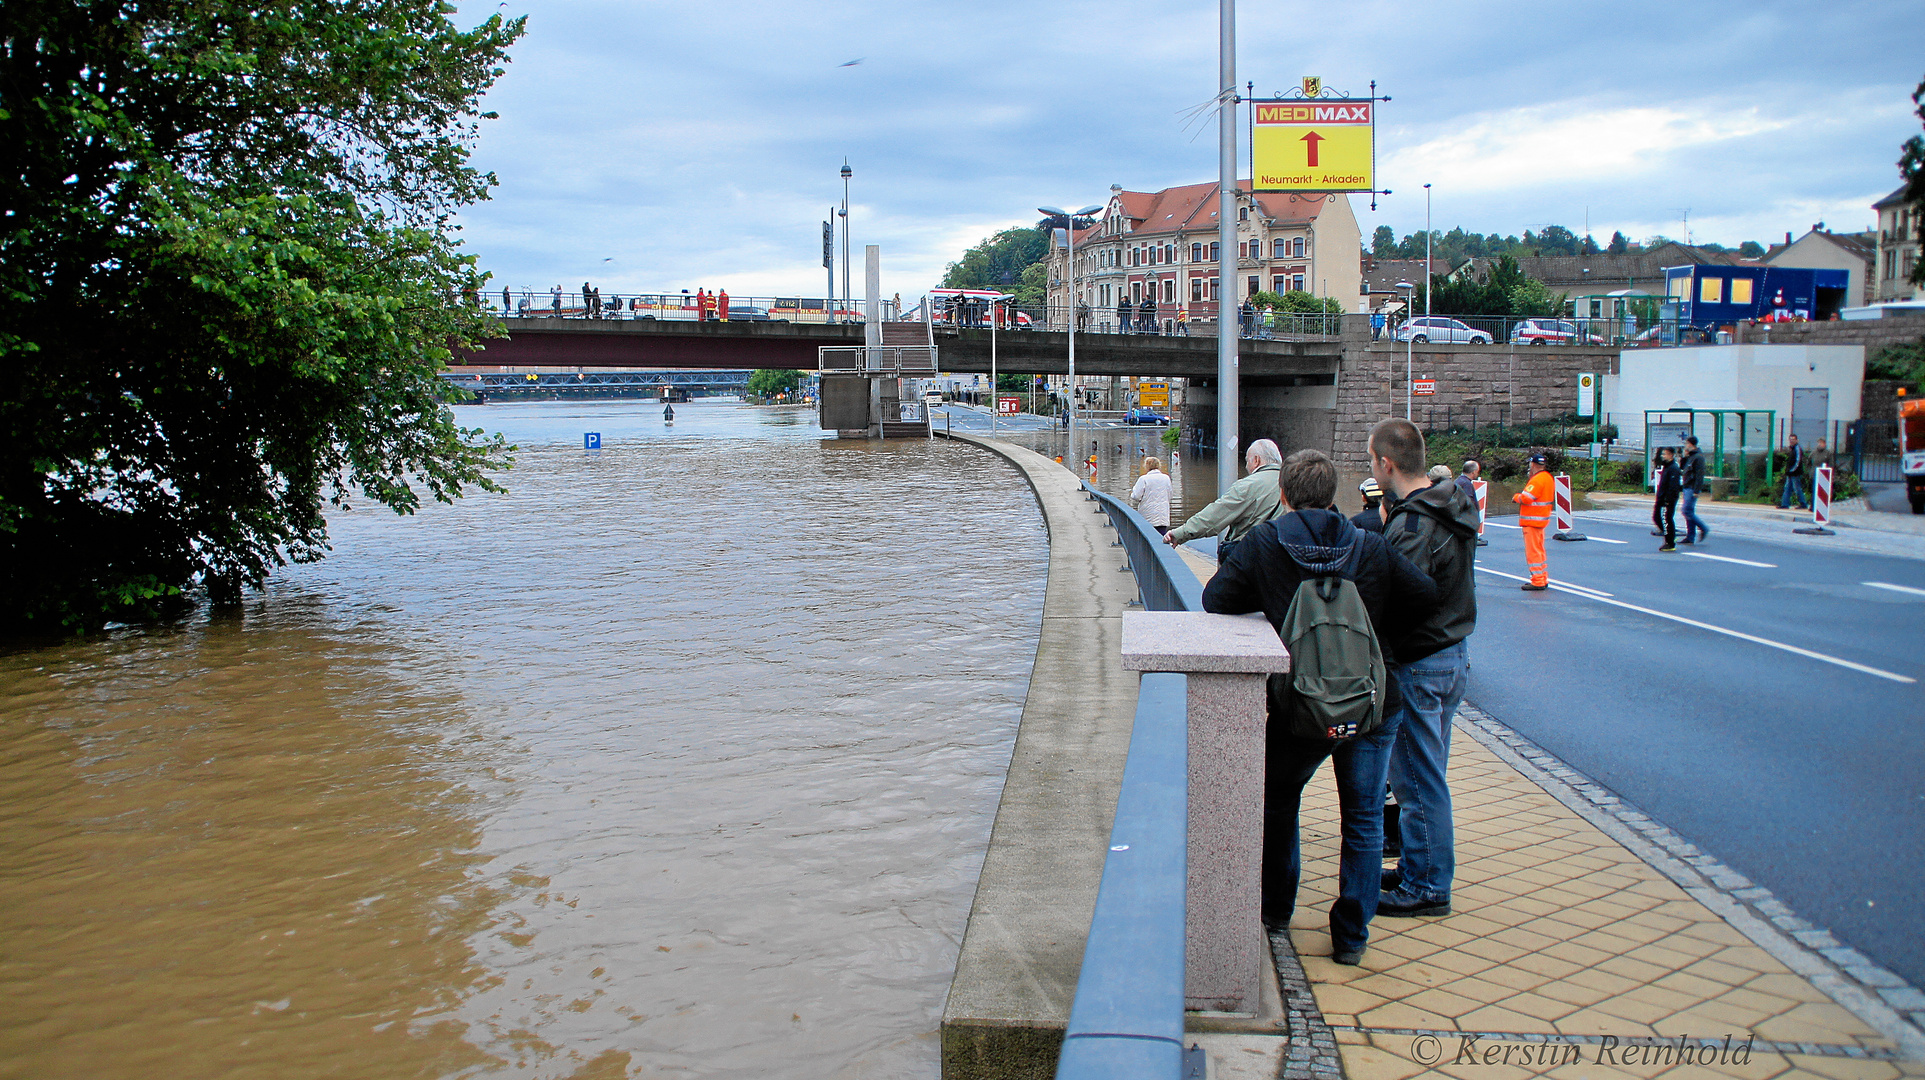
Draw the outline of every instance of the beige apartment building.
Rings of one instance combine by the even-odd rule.
[[[1119,302],[1140,306],[1146,294],[1153,296],[1164,331],[1172,330],[1180,307],[1200,332],[1214,333],[1224,261],[1219,250],[1218,183],[1211,182],[1140,193],[1115,187],[1093,226],[1075,233],[1076,310],[1086,310],[1086,325],[1100,331],[1116,328]],[[1299,290],[1338,300],[1346,312],[1360,312],[1359,229],[1346,195],[1251,194],[1240,191],[1236,197],[1237,228],[1232,305],[1257,292]],[[1054,245],[1049,254],[1047,298],[1053,324],[1061,325],[1070,309],[1068,253]]]
[[[1877,246],[1871,293],[1872,302],[1925,299],[1925,290],[1911,282],[1910,277],[1920,258],[1920,215],[1904,202],[1904,187],[1902,187],[1873,206],[1878,214]]]

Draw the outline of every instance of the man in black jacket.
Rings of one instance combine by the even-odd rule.
[[[1685,437],[1685,455],[1680,466],[1682,490],[1682,512],[1685,528],[1684,544],[1693,544],[1695,540],[1708,539],[1708,529],[1695,513],[1698,496],[1702,488],[1705,476],[1705,461],[1696,436],[1690,435]]]
[[[1203,592],[1205,611],[1232,614],[1260,611],[1280,631],[1300,583],[1308,577],[1336,575],[1353,581],[1375,628],[1423,618],[1436,603],[1437,591],[1431,580],[1377,535],[1359,530],[1332,508],[1337,479],[1334,463],[1316,450],[1300,450],[1284,460],[1279,487],[1288,514],[1258,525],[1239,543]],[[1261,912],[1267,929],[1282,933],[1293,912],[1301,871],[1297,822],[1302,790],[1325,757],[1331,757],[1340,797],[1342,838],[1338,898],[1329,913],[1334,961],[1351,966],[1360,961],[1381,890],[1383,797],[1398,705],[1395,679],[1386,687],[1385,724],[1375,731],[1342,741],[1294,737],[1277,706],[1278,676],[1273,676],[1272,707],[1267,728]],[[1394,660],[1388,641],[1378,634],[1387,670]]]
[[[1476,625],[1474,559],[1478,520],[1476,505],[1449,479],[1432,483],[1426,475],[1424,437],[1408,420],[1389,419],[1374,426],[1367,441],[1374,475],[1387,492],[1386,539],[1437,583],[1439,603],[1427,616],[1392,625],[1389,637],[1400,665],[1392,672],[1403,699],[1388,778],[1399,805],[1400,866],[1387,874],[1378,912],[1391,917],[1448,915],[1454,872],[1454,832],[1447,769],[1452,718],[1466,691],[1469,667],[1466,640]]]

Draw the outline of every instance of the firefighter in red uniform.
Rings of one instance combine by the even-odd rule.
[[[716,298],[716,307],[720,321],[729,321],[729,296],[725,289],[720,291]]]
[[[1513,496],[1513,501],[1519,504],[1519,523],[1522,527],[1530,581],[1521,587],[1523,591],[1545,591],[1549,583],[1544,534],[1552,515],[1554,504],[1554,482],[1544,455],[1534,455],[1529,459],[1530,477],[1523,491]]]

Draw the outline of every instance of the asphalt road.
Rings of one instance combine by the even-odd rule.
[[[1470,700],[1774,893],[1792,909],[1917,985],[1925,985],[1925,774],[1925,543],[1918,559],[1826,550],[1823,538],[1755,539],[1722,534],[1715,518],[1709,543],[1661,555],[1647,525],[1587,520],[1578,526],[1594,538],[1582,543],[1547,542],[1553,591],[1525,594],[1521,532],[1493,522],[1479,560],[1479,625],[1471,644]]]

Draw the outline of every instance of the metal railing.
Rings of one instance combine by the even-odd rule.
[[[1146,673],[1140,676],[1138,703],[1106,859],[1057,1072],[1057,1080],[1110,1080],[1117,1077],[1178,1079],[1184,1072],[1185,949],[1187,882],[1187,677],[1178,674]],[[1083,484],[1085,492],[1110,519],[1136,579],[1142,604],[1149,610],[1201,611],[1202,588],[1196,577],[1139,513],[1122,501]]]
[[[933,375],[936,370],[936,348],[927,345],[909,346],[823,346],[818,348],[819,371],[823,373],[847,372],[888,377],[912,377]]]
[[[508,289],[478,295],[473,300],[486,310],[504,317],[681,321],[720,321],[719,303],[705,310],[692,290],[651,293],[614,293],[546,290]],[[756,322],[859,323],[865,321],[866,301],[857,299],[762,296],[729,297],[728,322]],[[882,301],[882,318],[888,321],[898,317],[894,299]]]

